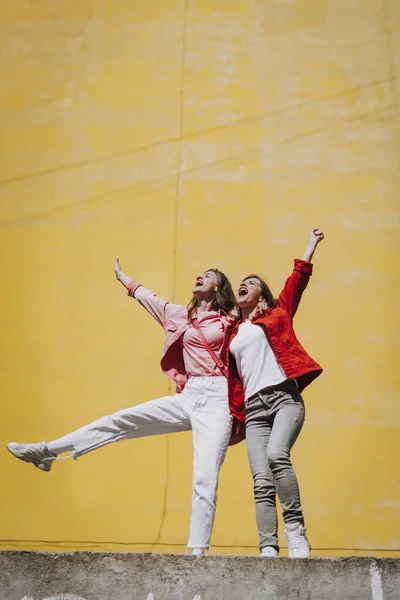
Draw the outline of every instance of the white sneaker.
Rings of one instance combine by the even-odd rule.
[[[192,548],[192,555],[200,556],[205,554],[205,550],[206,549],[197,547],[198,548]]]
[[[278,557],[279,555],[278,550],[274,547],[270,546],[266,546],[261,549],[261,556],[268,557]]]
[[[31,462],[38,468],[43,471],[50,472],[53,461],[57,458],[55,454],[50,454],[45,441],[44,442],[29,444],[21,444],[13,442],[8,443],[7,446],[8,450],[17,458],[25,462]]]
[[[285,532],[288,543],[288,558],[310,558],[310,546],[308,540],[306,536],[306,529],[300,524],[296,529],[292,530],[286,530]]]

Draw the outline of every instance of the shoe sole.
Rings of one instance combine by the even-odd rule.
[[[288,554],[288,558],[294,559],[298,558],[303,559],[311,558],[311,552],[310,552],[306,555],[292,555],[292,556]]]

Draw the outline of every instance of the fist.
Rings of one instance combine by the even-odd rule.
[[[324,239],[324,235],[322,231],[320,229],[316,228],[311,231],[309,235],[310,241],[314,243],[315,244],[317,244]]]

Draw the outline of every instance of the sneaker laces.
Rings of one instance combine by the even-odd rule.
[[[40,462],[42,462],[58,460],[65,460],[71,458],[75,458],[72,452],[68,453],[68,455],[66,456],[60,456],[56,454],[51,453],[48,449],[46,441],[42,442],[42,447],[41,445],[40,450],[44,455]]]
[[[67,460],[73,458],[76,460],[72,453],[67,454],[69,455],[64,456],[52,455],[54,456],[50,458],[53,458],[55,460]]]
[[[25,444],[21,446],[27,446],[23,450],[21,454],[26,458],[32,460],[43,462],[52,458],[49,453],[45,441],[37,445]]]

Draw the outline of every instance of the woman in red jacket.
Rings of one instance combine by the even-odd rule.
[[[296,259],[294,270],[276,301],[266,283],[256,275],[247,276],[238,288],[237,301],[240,316],[232,331],[228,346],[229,400],[231,413],[240,421],[245,421],[248,457],[254,480],[254,492],[260,549],[263,556],[278,556],[279,550],[277,532],[276,491],[279,497],[285,523],[289,557],[310,557],[310,548],[306,535],[297,479],[290,458],[290,452],[302,428],[305,412],[301,391],[321,373],[322,369],[304,350],[295,336],[292,321],[312,271],[311,260],[317,245],[325,237],[320,230],[314,229],[310,234],[309,242],[302,260]],[[258,307],[263,299],[267,309],[261,313]]]

